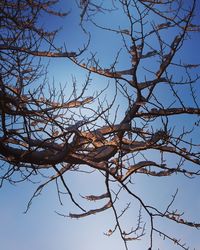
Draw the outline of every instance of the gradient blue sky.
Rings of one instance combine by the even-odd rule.
[[[0,191],[0,249],[5,250],[68,250],[70,249],[81,250],[124,249],[123,244],[117,232],[111,238],[104,235],[113,224],[113,215],[111,210],[97,215],[78,220],[66,218],[57,215],[55,211],[68,214],[73,208],[69,200],[64,200],[64,206],[59,205],[55,184],[50,184],[39,197],[35,199],[28,213],[24,214],[28,202],[32,194],[37,186],[29,182],[24,182],[15,186],[5,183],[3,187]],[[199,193],[200,185],[199,179],[188,179],[184,177],[176,176],[160,179],[141,175],[135,178],[135,192],[144,197],[147,203],[158,204],[164,208],[167,204],[178,187],[179,191],[175,204],[183,211],[186,211],[185,215],[192,221],[195,219],[200,222],[200,197]],[[70,51],[82,46],[84,34],[78,26],[79,11],[74,11],[74,6],[73,1],[62,1],[61,7],[67,10],[71,9],[71,14],[65,19],[56,21],[44,18],[43,22],[53,27],[61,24],[64,28],[60,33],[56,41],[62,45],[65,40]],[[65,59],[56,59],[51,62],[49,69],[49,79],[54,78],[55,83],[63,83],[71,81],[71,76],[75,75],[80,85],[85,81],[86,73],[75,66]],[[116,47],[120,46],[120,40],[118,40],[108,33],[106,35],[93,30],[95,33],[92,43],[92,50],[98,50],[98,55],[102,63],[107,63],[108,68],[116,51]],[[65,181],[79,194],[88,195],[90,190],[98,192],[102,179],[94,173],[89,177],[83,174],[76,175],[75,173],[67,176]],[[166,228],[172,234],[178,232],[180,237],[191,246],[192,249],[200,250],[200,231],[182,226],[177,226],[171,223],[161,224],[161,227]],[[185,49],[182,54],[182,58],[187,58],[191,63],[195,62],[199,62],[199,53],[200,35],[193,34],[194,38],[192,43],[186,43]],[[107,80],[95,76],[91,86],[88,90],[88,96],[92,95],[98,89],[107,84]],[[175,249],[172,243],[163,240],[157,236],[155,239],[157,247],[161,250]],[[130,244],[130,249],[144,250],[144,241],[149,240],[148,235],[143,240]],[[135,211],[134,208],[129,211],[125,217],[125,223],[130,224],[134,218],[132,215]],[[178,123],[191,123],[184,117],[173,122]],[[115,22],[105,15],[103,22]],[[129,201],[129,197],[124,193],[123,204]],[[122,61],[121,66],[126,67],[127,64],[122,54]],[[116,22],[120,20],[124,24],[124,20],[120,17],[116,15]],[[166,93],[159,89],[161,96],[165,97]],[[112,88],[109,88],[107,94],[111,94]],[[119,103],[123,103],[124,99],[118,99]],[[134,206],[138,209],[138,203]],[[125,109],[122,104],[121,110]]]

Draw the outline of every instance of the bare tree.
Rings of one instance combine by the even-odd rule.
[[[1,22],[0,48],[1,52],[0,103],[1,120],[0,125],[1,188],[5,180],[11,184],[33,179],[39,175],[42,183],[38,186],[27,207],[29,208],[33,199],[51,182],[56,182],[58,196],[61,203],[65,193],[80,212],[72,212],[65,216],[79,218],[102,212],[108,209],[113,211],[115,226],[105,234],[109,237],[118,230],[127,250],[127,242],[142,239],[145,234],[149,233],[148,249],[153,249],[154,244],[153,239],[156,234],[174,243],[183,249],[189,249],[185,243],[159,227],[159,219],[199,229],[200,223],[188,220],[178,209],[174,208],[174,202],[178,191],[173,194],[171,199],[164,209],[150,204],[135,189],[136,176],[150,176],[154,179],[159,177],[166,178],[174,175],[192,178],[200,176],[200,145],[198,136],[200,123],[198,62],[185,62],[182,56],[186,47],[192,45],[193,32],[199,32],[200,28],[195,22],[196,1],[164,0],[127,0],[97,1],[90,0],[77,2],[77,7],[80,11],[80,23],[84,43],[74,51],[70,51],[65,44],[60,48],[55,42],[59,30],[49,31],[49,27],[42,27],[40,20],[41,16],[48,18],[63,18],[69,14],[57,11],[60,1],[3,0],[0,4]],[[64,58],[88,74],[81,89],[74,77],[70,94],[68,85],[50,84],[48,77],[48,60],[57,57]],[[94,171],[101,176],[103,193],[93,193],[76,198],[80,190],[72,190],[65,180],[65,176],[72,171],[76,174],[83,172],[92,178]],[[101,49],[94,46],[94,31],[106,34],[101,38],[103,43],[107,34],[114,38],[110,42],[113,50],[107,60],[105,54],[101,54]],[[123,224],[123,219],[131,207],[131,200],[138,206],[137,223],[130,228]],[[92,81],[98,78],[109,84],[98,89],[93,96],[87,94]],[[130,203],[124,205],[122,201],[125,194],[129,196]],[[100,203],[99,208],[93,207],[92,200]],[[181,119],[186,117],[190,122],[184,124]],[[120,202],[124,207],[119,209]],[[105,18],[108,14],[109,20]]]

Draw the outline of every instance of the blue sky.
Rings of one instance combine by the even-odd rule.
[[[68,198],[64,199],[64,205],[60,207],[57,195],[55,184],[51,184],[43,190],[42,194],[34,200],[30,210],[25,215],[26,206],[32,194],[37,186],[29,182],[24,182],[15,186],[5,183],[2,189],[0,189],[0,219],[1,223],[0,232],[0,241],[3,250],[44,250],[70,250],[68,249],[80,250],[125,249],[118,233],[110,237],[104,235],[113,225],[113,216],[112,211],[103,212],[98,215],[76,220],[57,215],[55,211],[65,214],[72,212],[74,208]],[[189,218],[193,221],[195,219],[200,222],[200,197],[198,192],[200,185],[198,178],[194,179],[188,179],[183,176],[164,177],[163,179],[141,175],[134,178],[134,190],[144,198],[147,203],[158,205],[165,208],[178,187],[179,191],[175,204],[179,207],[181,211],[186,211],[185,216]],[[83,41],[87,41],[87,37],[84,33],[78,26],[79,11],[75,11],[74,4],[63,1],[60,6],[66,10],[71,9],[71,14],[66,18],[55,22],[51,19],[42,18],[41,22],[47,23],[52,27],[62,24],[63,28],[55,42],[62,46],[65,41],[70,51],[76,50],[77,47],[82,47]],[[97,52],[101,63],[109,67],[113,60],[115,54],[121,46],[121,40],[109,33],[95,31],[93,27],[88,27],[94,35],[91,45],[91,49]],[[50,83],[54,77],[54,82],[63,84],[72,80],[72,75],[75,75],[79,87],[85,82],[86,71],[81,70],[66,59],[55,59],[51,61],[48,71]],[[71,173],[66,176],[66,180],[70,187],[76,192],[76,196],[83,195],[88,195],[90,190],[100,194],[102,190],[101,186],[102,180],[101,176],[95,173],[89,176],[82,174]],[[175,224],[158,222],[160,226],[167,229],[172,235],[178,232],[180,237],[192,247],[198,250],[200,245],[200,234],[198,230],[190,229],[185,226],[176,226]],[[193,41],[186,42],[185,48],[181,55],[181,59],[186,59],[191,63],[200,61],[198,53],[200,41],[200,35],[194,34]],[[87,96],[93,96],[96,91],[107,85],[109,79],[92,75],[93,80],[87,91]],[[113,16],[100,15],[98,20],[105,24],[116,25],[117,20],[125,27],[125,20],[117,14],[113,14]],[[138,204],[132,200],[133,208],[129,210],[124,219],[125,224],[135,223],[135,214],[138,209]],[[171,242],[163,241],[161,237],[155,237],[155,250],[159,248],[162,250],[175,249]],[[144,245],[149,239],[147,234],[142,241],[134,242],[130,244],[130,249],[145,250]],[[120,104],[120,111],[126,110],[127,104],[123,97],[119,96],[116,103],[116,107]],[[185,117],[182,117],[177,120],[173,120],[175,124],[179,124],[184,123],[186,126],[194,122]],[[162,87],[157,89],[159,97],[165,101],[170,103],[170,96],[165,99],[166,94]],[[128,67],[126,55],[122,53],[120,59],[119,68]],[[123,192],[121,210],[126,203],[130,201],[130,197]],[[113,95],[113,86],[112,83],[106,93],[110,100]],[[184,90],[183,94],[186,102],[189,94]],[[174,158],[168,159],[171,164],[174,165]],[[118,120],[122,118],[119,111]],[[177,71],[171,72],[176,75]],[[170,33],[166,36],[174,35]],[[151,155],[151,157],[156,157],[156,155]],[[71,91],[70,86],[67,90]],[[42,62],[46,63],[46,59]]]

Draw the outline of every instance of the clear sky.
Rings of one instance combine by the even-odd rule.
[[[124,249],[123,243],[117,233],[110,237],[104,235],[113,225],[113,215],[112,211],[107,211],[94,216],[87,217],[82,219],[72,219],[59,216],[56,212],[67,214],[75,209],[67,198],[62,206],[60,206],[56,191],[56,187],[55,183],[50,185],[44,189],[41,195],[34,200],[29,211],[25,215],[26,206],[37,185],[34,185],[30,182],[24,182],[15,186],[5,183],[2,189],[0,189],[0,249],[5,250],[99,250],[115,249],[120,250]],[[200,197],[199,193],[200,183],[198,178],[190,179],[183,176],[179,176],[175,175],[171,177],[158,178],[141,175],[134,178],[135,186],[135,192],[141,195],[147,203],[156,204],[165,208],[178,187],[179,192],[175,203],[181,211],[186,211],[185,214],[191,221],[196,220],[200,223]],[[78,25],[80,12],[75,7],[72,1],[62,1],[60,5],[62,9],[71,10],[71,12],[66,18],[55,21],[51,18],[41,17],[41,23],[48,24],[51,28],[61,24],[63,28],[55,41],[62,46],[65,41],[69,51],[77,50],[77,47],[82,47],[84,41],[87,42],[87,37]],[[102,65],[110,66],[118,49],[122,46],[122,40],[116,36],[108,32],[98,31],[92,26],[87,28],[89,28],[93,36],[90,47],[98,56]],[[66,59],[55,59],[51,61],[49,68],[49,81],[53,81],[57,84],[63,84],[72,80],[72,75],[76,76],[79,88],[84,83],[86,74],[85,70],[81,70]],[[95,173],[88,176],[82,173],[71,173],[67,175],[66,180],[70,187],[79,195],[90,195],[89,191],[92,190],[94,194],[100,194],[102,190],[101,186],[102,178]],[[164,223],[160,222],[160,226],[167,229],[172,235],[178,232],[178,235],[194,249],[200,250],[200,231],[182,226],[177,226],[173,223]],[[187,42],[184,50],[181,55],[181,59],[187,59],[190,63],[199,62],[199,53],[200,35],[194,34],[192,42]],[[122,24],[122,28],[126,28],[126,21],[118,12],[111,15],[100,15],[99,18],[102,24],[116,25],[116,27]],[[92,76],[93,80],[87,92],[87,96],[92,96],[99,90],[108,84],[108,80],[101,77]],[[171,250],[175,249],[171,242],[163,241],[161,237],[155,237],[155,250]],[[130,224],[135,219],[134,215],[138,209],[138,204],[131,200],[133,207],[124,218],[124,223]],[[143,241],[130,243],[130,249],[145,250],[144,243],[149,240],[148,233]],[[127,104],[122,96],[119,96],[115,105],[120,105],[120,111],[126,110]],[[120,55],[119,70],[128,67],[126,55]],[[183,123],[187,126],[193,123],[184,116],[178,120],[173,121],[176,124]],[[162,89],[158,89],[159,94],[161,99],[167,102],[169,97]],[[122,206],[129,202],[130,197],[125,194],[122,198]],[[110,99],[113,95],[113,87],[111,84],[106,93]],[[186,90],[185,97],[185,101],[191,101]],[[169,159],[172,165],[174,164],[174,159]],[[169,33],[166,38],[173,35]],[[122,118],[119,113],[118,120]],[[198,15],[195,21],[199,21]],[[172,73],[177,74],[176,70]],[[67,90],[71,91],[70,86]],[[153,154],[152,158],[157,156]],[[196,135],[198,140],[199,134]]]

